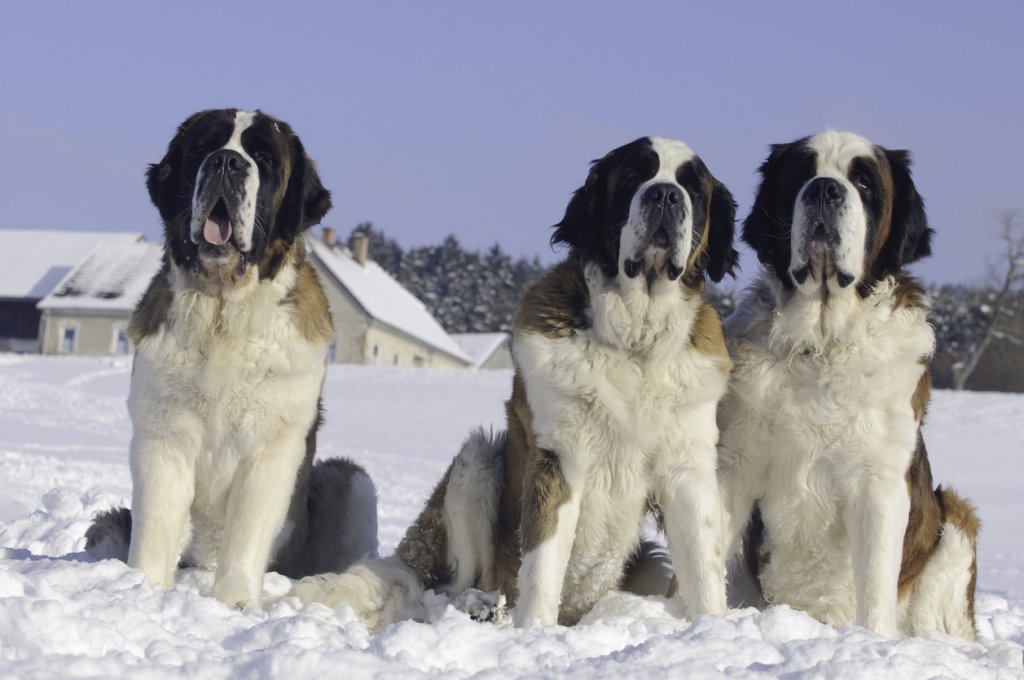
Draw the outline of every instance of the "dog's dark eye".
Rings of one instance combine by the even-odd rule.
[[[254,153],[254,158],[258,163],[267,167],[273,167],[274,161],[273,157],[268,153],[263,151]]]
[[[852,175],[851,180],[860,192],[866,192],[870,193],[873,189],[873,185],[869,176],[865,173],[861,172],[857,172]]]

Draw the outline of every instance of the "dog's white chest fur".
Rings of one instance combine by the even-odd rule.
[[[914,452],[918,424],[910,400],[925,367],[921,359],[931,354],[934,338],[922,308],[893,308],[892,288],[883,282],[865,301],[852,295],[832,299],[826,311],[820,299],[792,299],[782,315],[774,307],[772,292],[763,283],[748,294],[744,303],[725,324],[735,365],[730,390],[722,405],[726,424],[719,454],[725,467],[742,471],[740,478],[730,481],[760,501],[762,514],[771,528],[764,546],[771,556],[760,577],[767,600],[790,603],[836,625],[854,620],[856,611],[849,542],[842,515],[865,502],[887,502],[864,497],[876,479],[901,480]],[[757,453],[749,459],[740,452]]]
[[[187,459],[179,461],[183,475],[166,483],[182,485],[175,493],[192,496],[192,520],[205,526],[194,534],[207,539],[194,545],[192,557],[204,566],[214,566],[231,486],[240,468],[266,455],[298,456],[291,468],[296,469],[304,452],[301,448],[273,445],[282,432],[307,432],[316,417],[318,393],[325,373],[325,348],[301,336],[288,308],[280,303],[295,280],[293,270],[270,281],[249,283],[220,297],[202,294],[172,281],[175,293],[163,328],[141,340],[135,357],[129,403],[136,439],[174,440],[177,445],[166,448]],[[145,470],[148,461],[133,448],[133,467]],[[153,455],[154,447],[147,447],[145,455]],[[278,485],[283,480],[267,480]]]
[[[538,447],[555,452],[570,483],[582,496],[567,570],[561,593],[562,617],[572,619],[587,611],[604,593],[618,585],[624,563],[639,540],[647,501],[660,502],[666,473],[679,467],[714,466],[715,404],[726,389],[726,376],[717,360],[696,350],[689,337],[702,301],[699,296],[684,298],[677,283],[658,280],[652,292],[604,287],[589,276],[592,326],[558,340],[534,334],[517,336],[516,352],[533,418]]]

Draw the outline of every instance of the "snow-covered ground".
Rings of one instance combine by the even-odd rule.
[[[208,596],[212,576],[195,570],[183,572],[169,592],[144,583],[141,575],[114,561],[94,563],[83,552],[84,532],[94,513],[131,498],[127,455],[130,427],[125,406],[130,367],[128,358],[93,359],[0,355],[0,677],[35,678],[74,677],[354,677],[479,676],[501,678],[539,675],[565,677],[863,677],[921,678],[1022,677],[1024,634],[1024,555],[1017,523],[1024,514],[1020,479],[1024,464],[1024,396],[937,392],[930,409],[926,437],[936,479],[954,485],[978,505],[984,523],[980,544],[977,614],[982,640],[975,644],[939,635],[891,642],[852,625],[836,631],[785,607],[684,620],[663,599],[610,593],[579,626],[518,630],[477,623],[433,597],[430,623],[404,622],[372,637],[346,607],[299,609],[294,599],[284,597],[290,582],[277,575],[267,576],[265,610],[233,611]],[[329,369],[325,398],[327,422],[320,438],[320,456],[348,456],[365,465],[378,486],[381,551],[390,553],[470,428],[479,424],[501,426],[511,373],[338,367]]]

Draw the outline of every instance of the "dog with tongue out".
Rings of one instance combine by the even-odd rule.
[[[335,336],[326,296],[307,255],[303,233],[330,209],[330,196],[298,137],[286,123],[257,111],[226,109],[199,112],[179,126],[162,161],[149,167],[146,186],[164,222],[165,260],[133,314],[129,331],[136,348],[128,404],[133,426],[130,456],[133,484],[132,506],[101,514],[87,533],[87,550],[98,557],[119,557],[142,571],[150,582],[170,588],[179,563],[215,570],[212,595],[232,607],[259,606],[266,569],[295,577],[341,569],[376,549],[376,500],[372,482],[358,466],[342,459],[313,463],[328,349]]]

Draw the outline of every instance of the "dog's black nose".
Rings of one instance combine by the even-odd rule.
[[[840,203],[845,196],[846,192],[846,188],[835,179],[827,177],[817,177],[809,183],[804,193],[804,201],[809,204],[827,206],[834,206]]]
[[[644,202],[656,206],[668,208],[674,208],[683,204],[683,197],[681,189],[676,185],[663,182],[649,186],[645,191],[643,198]]]
[[[237,152],[230,149],[222,149],[212,153],[206,158],[206,166],[209,171],[217,171],[234,173],[247,169],[249,163]]]

